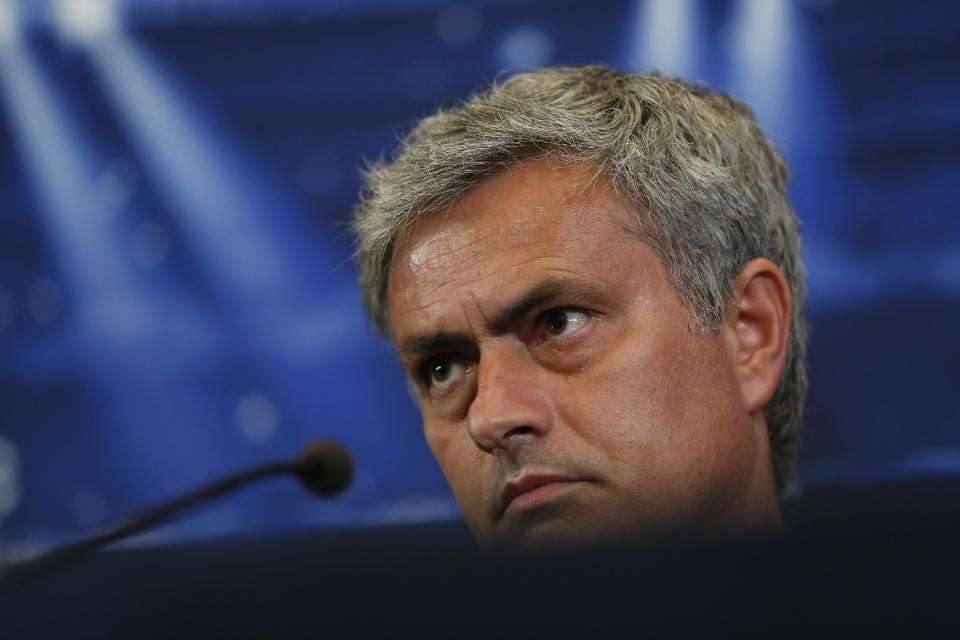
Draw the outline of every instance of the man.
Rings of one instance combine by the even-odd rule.
[[[804,279],[796,217],[785,198],[787,168],[745,106],[727,96],[654,75],[631,75],[599,66],[545,69],[517,76],[419,122],[393,158],[371,167],[354,222],[363,295],[370,317],[396,348],[422,411],[425,435],[475,536],[485,545],[555,546],[672,533],[712,533],[776,529],[780,522],[778,496],[792,473],[806,387],[804,368]]]

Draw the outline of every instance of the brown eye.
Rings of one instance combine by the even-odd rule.
[[[450,362],[445,360],[437,360],[432,362],[430,366],[431,381],[438,383],[443,383],[449,376],[451,368]]]
[[[465,368],[460,362],[449,356],[436,356],[431,358],[424,364],[423,371],[423,375],[424,379],[429,386],[444,387],[454,382],[463,372]]]
[[[580,329],[590,318],[589,314],[585,311],[574,309],[557,309],[548,312],[544,317],[544,326],[546,330],[551,336],[559,338],[564,337],[573,333]]]

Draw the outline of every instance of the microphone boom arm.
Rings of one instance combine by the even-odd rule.
[[[60,546],[22,563],[4,568],[0,566],[0,583],[18,581],[45,573],[86,554],[159,525],[190,508],[232,492],[244,486],[272,476],[288,474],[295,475],[308,490],[319,495],[334,495],[347,487],[352,477],[352,462],[347,452],[337,444],[327,441],[308,446],[296,460],[267,463],[232,474],[214,481],[200,488],[160,504],[136,516],[131,517],[100,532],[77,541]]]

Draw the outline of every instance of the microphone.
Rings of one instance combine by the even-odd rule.
[[[330,497],[340,493],[349,486],[353,476],[353,461],[347,450],[329,439],[308,444],[295,460],[266,463],[222,478],[172,500],[162,503],[143,513],[83,539],[57,547],[32,559],[6,568],[0,567],[0,583],[33,577],[53,569],[93,551],[155,527],[188,509],[232,492],[242,487],[269,477],[287,474],[294,475],[306,490],[317,496]]]
[[[349,485],[353,476],[353,460],[345,449],[334,441],[326,440],[312,442],[302,449],[297,462],[297,467],[294,472],[302,484],[309,492],[322,497],[333,496],[345,490]]]

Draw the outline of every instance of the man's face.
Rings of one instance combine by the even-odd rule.
[[[588,184],[593,168],[536,159],[480,183],[446,211],[424,217],[396,246],[389,276],[388,303],[393,330],[403,363],[419,395],[426,439],[447,478],[472,531],[481,542],[540,546],[619,538],[628,534],[662,533],[675,528],[720,529],[745,518],[758,482],[770,483],[766,433],[745,409],[734,368],[734,337],[724,329],[709,336],[689,328],[689,314],[669,282],[657,254],[627,227],[635,216],[602,178]]]

